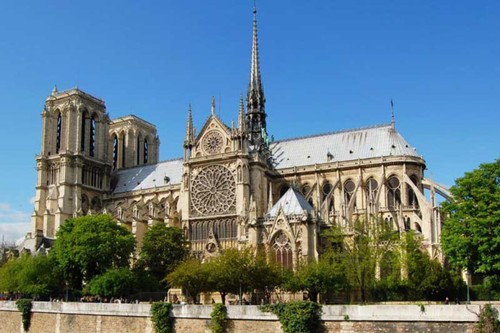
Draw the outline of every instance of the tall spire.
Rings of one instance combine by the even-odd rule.
[[[191,104],[189,104],[188,115],[187,123],[186,132],[185,142],[184,143],[186,147],[192,145],[194,140],[194,130],[192,118],[192,109]]]
[[[211,109],[211,114],[214,115],[215,115],[215,98],[216,97],[212,96]]]
[[[249,134],[249,144],[260,151],[265,141],[262,137],[266,135],[266,124],[265,99],[261,77],[259,60],[258,37],[257,26],[256,9],[254,6],[253,15],[253,31],[252,42],[251,65],[250,80],[247,93],[247,127]]]

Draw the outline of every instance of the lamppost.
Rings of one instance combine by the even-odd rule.
[[[467,269],[465,273],[466,280],[467,294],[467,299],[466,303],[469,304],[470,304],[470,285],[469,287],[471,275],[469,269]]]

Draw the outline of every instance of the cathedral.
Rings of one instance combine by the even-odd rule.
[[[441,216],[435,197],[436,193],[446,197],[450,194],[446,188],[424,177],[425,161],[396,129],[394,122],[368,127],[279,140],[268,137],[266,122],[266,102],[260,70],[256,13],[254,9],[250,79],[245,100],[241,96],[237,124],[226,125],[215,113],[215,100],[212,100],[211,115],[200,130],[193,127],[192,112],[188,110],[183,152],[181,158],[164,161],[159,160],[159,139],[155,125],[134,115],[110,119],[104,101],[77,89],[59,91],[55,88],[46,100],[42,115],[43,122],[41,152],[36,158],[37,173],[36,196],[32,219],[33,231],[26,241],[34,252],[50,246],[60,225],[68,218],[92,214],[109,213],[135,236],[139,248],[146,230],[153,224],[162,223],[182,229],[194,255],[203,258],[214,256],[226,248],[263,247],[284,267],[294,267],[301,259],[318,257],[321,230],[338,225],[347,233],[352,232],[353,220],[372,218],[390,224],[395,231],[403,232],[412,230],[421,235],[425,247],[434,258],[441,258],[440,244]],[[424,188],[429,190],[428,198],[424,193]]]

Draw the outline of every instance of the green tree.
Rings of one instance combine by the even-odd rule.
[[[395,231],[393,226],[383,220],[372,217],[366,219],[357,219],[352,222],[352,230],[348,233],[344,232],[340,227],[332,227],[323,233],[323,237],[326,248],[337,253],[341,261],[344,268],[346,281],[346,289],[351,288],[359,291],[360,295],[361,301],[365,302],[369,300],[370,292],[377,284],[376,273],[377,264],[381,262],[382,258],[396,246],[399,240],[399,233]]]
[[[154,225],[147,230],[144,237],[137,265],[146,270],[160,281],[165,281],[164,279],[169,273],[173,271],[178,264],[183,261],[189,251],[187,244],[181,229],[173,227],[168,227],[164,224],[158,224]]]
[[[251,249],[240,250],[234,249],[225,249],[220,255],[205,263],[208,273],[208,282],[210,290],[219,292],[221,296],[223,305],[225,302],[225,298],[228,293],[237,294],[250,289],[252,281],[253,253]]]
[[[426,251],[422,249],[420,238],[413,232],[409,232],[405,234],[403,246],[405,262],[405,266],[407,269],[407,278],[404,282],[407,291],[406,300],[433,300],[437,301],[442,300],[448,297],[458,296],[458,292],[463,286],[460,276],[456,273],[449,270],[438,261],[432,259]]]
[[[495,285],[499,286],[500,266],[500,158],[494,162],[482,164],[476,169],[457,179],[455,185],[450,188],[453,198],[452,202],[443,202],[442,208],[448,215],[444,224],[441,237],[443,250],[449,262],[458,269],[466,269],[473,273],[478,273],[495,281]]]
[[[0,290],[15,293],[19,293],[33,297],[38,296],[47,296],[57,291],[62,289],[61,279],[61,275],[51,258],[44,256],[32,256],[25,254],[20,257],[9,260],[4,266],[0,268]]]
[[[102,274],[108,269],[113,268],[128,267],[130,256],[134,249],[135,245],[135,241],[133,235],[123,227],[118,225],[114,219],[109,215],[97,215],[95,216],[86,216],[66,220],[64,224],[59,228],[51,255],[53,255],[65,278],[71,285],[75,289],[81,290],[83,281],[87,282],[96,276]]]
[[[197,296],[200,292],[207,291],[211,291],[208,282],[208,271],[205,264],[204,266],[198,259],[190,258],[181,263],[175,268],[173,272],[169,273],[166,278],[167,281],[170,286],[179,287],[186,291],[186,293],[196,301]]]
[[[301,263],[296,271],[287,277],[290,277],[284,282],[283,287],[286,290],[297,292],[303,290],[307,290],[311,301],[316,302],[318,301],[318,295],[321,293],[344,290],[347,286],[347,282],[343,265],[337,253],[331,251],[324,255],[317,261],[310,261]]]
[[[94,277],[89,283],[87,287],[89,293],[93,295],[98,295],[102,297],[118,297],[127,296],[134,292],[137,282],[137,278],[133,272],[129,269],[124,267],[122,268],[109,269],[104,274]]]

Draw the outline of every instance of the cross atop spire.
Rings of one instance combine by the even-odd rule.
[[[256,10],[254,6],[253,13],[253,26],[252,41],[251,64],[250,80],[247,93],[247,101],[246,127],[248,131],[249,139],[249,143],[254,149],[259,150],[265,145],[263,138],[263,133],[266,133],[266,124],[265,99],[261,77],[260,69],[259,56]]]

